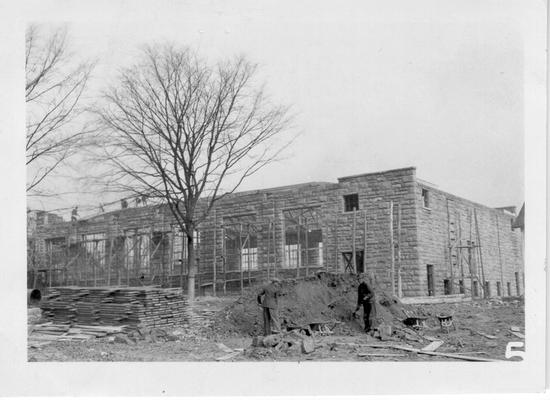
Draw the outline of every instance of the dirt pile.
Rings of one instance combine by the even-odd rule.
[[[279,315],[283,327],[288,326],[302,326],[314,323],[327,323],[337,333],[346,333],[350,331],[360,331],[362,327],[362,318],[353,318],[352,313],[356,306],[358,281],[356,276],[351,274],[341,274],[319,273],[314,276],[299,280],[289,279],[281,281],[282,287],[279,302]],[[216,317],[212,329],[220,334],[241,334],[253,336],[262,334],[263,326],[261,309],[257,303],[257,295],[263,285],[259,284],[246,289],[243,296],[220,312]],[[382,291],[375,287],[377,303],[377,322],[392,325],[401,324],[402,320],[407,317],[406,310],[409,314],[415,314],[416,310],[412,307],[403,304],[396,298]]]

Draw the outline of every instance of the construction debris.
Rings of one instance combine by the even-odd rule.
[[[482,332],[476,331],[472,329],[470,329],[471,331],[472,332],[484,337],[488,339],[492,339],[493,340],[498,338],[497,336],[486,334]]]
[[[485,362],[498,361],[502,360],[488,359],[476,357],[460,355],[452,353],[443,353],[432,351],[428,351],[420,349],[415,349],[415,348],[396,345],[370,344],[365,344],[365,346],[376,348],[391,348],[420,354],[424,354],[434,356],[439,356],[443,357],[459,359],[469,361],[480,361]]]
[[[352,320],[351,316],[357,301],[357,290],[358,282],[355,275],[321,273],[301,280],[289,279],[281,281],[281,296],[279,300],[279,316],[283,330],[297,330],[308,335],[319,332],[326,335],[358,332],[362,330],[362,320]],[[260,289],[260,285],[245,289],[240,299],[217,315],[212,326],[219,333],[225,334],[230,333],[257,336],[262,333],[262,323],[261,314],[258,310],[256,298]],[[377,301],[376,312],[378,325],[383,324],[393,327],[402,325],[401,320],[405,314],[404,310],[415,315],[421,313],[416,307],[403,305],[397,297],[389,295],[383,291],[375,287]],[[427,319],[419,314],[418,318]]]
[[[242,353],[242,351],[238,351],[216,358],[216,361],[226,361]]]
[[[357,356],[362,357],[407,357],[406,355],[393,353],[358,353]]]
[[[293,350],[300,351],[305,354],[312,353],[315,349],[314,337],[302,334],[295,330],[289,331],[289,332],[270,335],[263,337],[255,337],[252,342],[252,347],[258,347],[273,348],[280,351],[286,351]]]
[[[510,330],[509,332],[513,335],[519,338],[524,339],[525,339],[525,335],[521,333]]]
[[[441,341],[434,341],[422,348],[422,351],[434,351],[440,347],[445,342]]]
[[[29,360],[41,361],[50,360],[156,360],[241,361],[254,359],[271,360],[346,360],[362,358],[367,361],[386,361],[440,359],[453,359],[469,361],[485,361],[504,360],[506,344],[512,335],[523,339],[523,313],[521,304],[509,303],[501,305],[480,301],[412,306],[402,304],[399,299],[377,288],[377,329],[365,335],[362,318],[351,318],[357,299],[357,281],[353,275],[318,274],[307,278],[283,280],[279,308],[282,331],[276,335],[260,336],[263,330],[261,312],[256,303],[257,287],[245,288],[241,297],[207,297],[198,299],[191,305],[185,304],[177,311],[182,321],[171,327],[148,326],[135,322],[136,310],[158,307],[155,303],[145,305],[149,293],[161,288],[145,288],[145,295],[127,294],[122,304],[121,290],[140,292],[143,288],[110,288],[116,292],[106,296],[106,288],[99,288],[100,294],[91,293],[95,288],[87,288],[74,294],[75,300],[69,308],[62,308],[67,301],[56,288],[46,300],[44,310],[30,308],[28,313],[29,327]],[[133,313],[124,314],[127,323],[104,324],[101,313],[103,305],[126,307]],[[459,322],[451,332],[441,333],[437,317],[450,315]],[[414,323],[409,327],[403,323],[403,318],[411,318],[424,323]],[[180,298],[167,299],[161,295],[156,299],[160,302],[176,301]],[[71,346],[59,345],[69,341]],[[477,357],[484,353],[488,358]],[[50,322],[37,324],[45,319]],[[57,307],[59,314],[51,310]],[[445,350],[437,352],[443,345]],[[104,303],[105,298],[112,300]]]
[[[92,326],[82,325],[56,324],[50,322],[38,325],[34,325],[32,332],[29,337],[29,346],[35,345],[38,342],[67,341],[81,341],[104,337],[109,335],[113,335],[126,332],[127,328],[126,326]]]

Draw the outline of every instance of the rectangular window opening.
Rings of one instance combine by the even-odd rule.
[[[511,287],[511,283],[509,282],[507,282],[507,292],[509,297],[513,296],[512,295]]]
[[[428,292],[428,296],[435,296],[434,274],[434,272],[433,265],[427,265],[427,278]]]
[[[257,247],[251,247],[242,249],[241,266],[244,271],[253,270],[258,270],[258,251]]]
[[[475,297],[479,297],[479,286],[477,281],[474,281],[473,284],[473,296]]]
[[[353,272],[353,252],[342,252],[342,254],[344,265],[344,271]],[[364,273],[363,262],[364,258],[364,254],[363,250],[357,250],[355,253],[355,263],[358,273]]]
[[[497,292],[497,296],[500,297],[502,296],[502,292],[501,283],[502,282],[498,281],[496,283]]]
[[[451,293],[451,289],[450,280],[448,279],[446,279],[443,281],[444,285],[444,295],[450,295]]]
[[[516,291],[516,295],[519,296],[520,296],[520,285],[519,276],[519,272],[515,272],[514,274],[515,274]]]
[[[489,281],[485,281],[484,285],[485,297],[487,298],[491,297],[491,290],[490,283]]]
[[[423,188],[422,191],[422,203],[424,208],[430,208],[429,190]]]
[[[465,289],[464,282],[463,280],[459,280],[459,294],[465,294]]]
[[[354,194],[344,195],[344,208],[345,212],[351,212],[349,211],[359,210],[359,205],[358,194],[356,193]]]

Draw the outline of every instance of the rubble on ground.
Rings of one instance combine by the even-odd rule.
[[[506,344],[511,341],[523,341],[525,337],[523,298],[478,300],[456,303],[405,305],[397,298],[375,287],[377,306],[377,329],[369,335],[362,332],[363,318],[353,318],[352,313],[356,306],[358,281],[353,274],[319,274],[307,278],[283,280],[279,307],[282,331],[274,335],[263,336],[262,311],[255,301],[261,285],[246,288],[241,297],[200,297],[185,311],[186,319],[180,324],[171,328],[95,325],[84,325],[73,322],[63,324],[50,322],[45,324],[39,309],[29,308],[29,360],[40,361],[52,360],[139,361],[157,360],[202,361],[290,360],[425,361],[429,360],[454,361],[480,361],[504,359]],[[441,325],[441,317],[452,318],[452,326],[445,329]]]
[[[295,327],[302,327],[336,334],[344,334],[361,331],[363,322],[359,319],[353,318],[352,314],[356,306],[358,281],[356,275],[348,274],[339,274],[319,273],[314,276],[303,279],[288,279],[281,281],[281,295],[279,299],[279,317],[283,326],[288,329]],[[256,336],[262,334],[263,327],[262,316],[257,301],[257,295],[261,288],[261,284],[246,289],[240,298],[217,315],[211,328],[221,334],[241,334],[251,336]],[[409,315],[415,315],[419,313],[418,307],[402,304],[397,297],[390,295],[375,287],[377,303],[377,325],[401,326],[404,319]]]

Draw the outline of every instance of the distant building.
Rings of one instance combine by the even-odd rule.
[[[54,224],[64,223],[64,219],[60,216],[56,214],[42,210],[33,210],[27,209],[27,272],[28,287],[34,287],[45,286],[45,282],[47,274],[45,268],[39,277],[38,271],[41,265],[43,266],[47,263],[44,259],[46,254],[45,241],[41,239],[37,241],[36,236],[37,231]]]
[[[32,236],[36,231],[37,227],[42,227],[46,225],[60,223],[64,222],[64,219],[60,216],[56,214],[49,212],[41,210],[33,210],[27,209],[27,235]]]
[[[519,213],[515,219],[512,225],[513,228],[519,228],[523,233],[525,229],[524,223],[525,203],[524,203],[521,208]]]
[[[199,270],[197,289],[207,292],[232,290],[269,276],[300,277],[319,271],[345,272],[352,271],[371,273],[379,286],[403,296],[435,296],[461,293],[473,297],[511,296],[523,293],[523,262],[520,231],[514,228],[515,208],[491,208],[442,191],[416,177],[416,169],[412,167],[340,178],[337,183],[315,182],[276,188],[235,193],[222,199],[194,234]],[[166,206],[147,206],[136,208],[126,208],[77,221],[42,226],[37,231],[37,238],[44,243],[44,255],[52,269],[51,284],[104,285],[125,285],[156,284],[166,286],[185,286],[187,271],[185,240]]]

